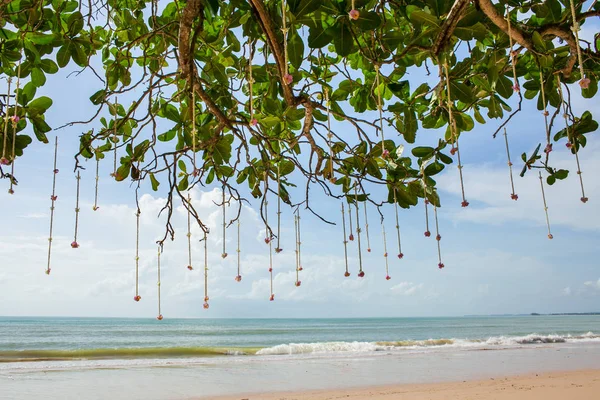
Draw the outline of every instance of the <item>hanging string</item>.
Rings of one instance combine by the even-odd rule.
[[[352,220],[352,216],[350,204],[349,204],[348,208],[349,220],[349,228],[350,232],[349,237],[348,236],[349,241],[354,241],[353,230]]]
[[[506,128],[504,128],[504,133],[506,149],[508,161],[509,170],[511,187],[512,191],[511,196],[510,196],[512,200],[518,200],[518,196],[515,192],[514,182],[513,177],[513,172],[512,167],[513,165],[511,161],[508,141],[507,132]]]
[[[445,267],[443,263],[442,262],[441,255],[441,237],[439,231],[439,224],[438,219],[437,208],[435,204],[433,204],[435,220],[436,232],[436,238],[440,238],[440,239],[437,239],[438,262],[438,267],[439,269],[443,269]]]
[[[192,87],[192,146],[193,156],[192,160],[193,168],[193,174],[192,172],[193,177],[198,177],[199,173],[196,162],[196,142],[197,132],[196,123],[195,96],[195,92]]]
[[[566,102],[564,101],[560,78],[557,74],[557,83],[560,100],[563,107],[563,117],[564,117],[568,141],[567,144],[567,148],[572,149],[571,151],[574,153],[577,165],[577,173],[579,177],[580,185],[582,194],[581,201],[585,204],[589,200],[585,193],[580,162],[578,154],[578,148],[575,144],[572,135],[568,122],[568,116]]]
[[[401,259],[405,256],[404,255],[402,251],[401,242],[401,238],[399,222],[398,207],[397,199],[396,188],[394,188],[394,203],[395,209],[396,229],[397,233],[398,249],[398,258]]]
[[[461,207],[466,207],[470,204],[466,199],[465,195],[464,182],[462,170],[463,168],[461,160],[458,137],[456,133],[456,127],[452,109],[453,107],[453,103],[451,99],[451,94],[449,74],[449,69],[447,61],[445,61],[444,66],[446,80],[447,102],[448,111],[449,117],[449,127],[451,132],[451,136],[453,141],[451,152],[453,155],[456,151],[457,156],[460,181],[461,186],[462,200]]]
[[[388,259],[387,244],[386,233],[385,229],[384,220],[385,219],[381,218],[382,233],[384,250],[385,267],[386,271],[386,280],[390,280],[391,278],[389,274],[389,266]]]
[[[163,316],[161,312],[161,272],[160,268],[161,266],[160,262],[161,258],[161,247],[162,246],[158,245],[157,262],[157,272],[158,278],[157,282],[158,300],[158,313],[157,320],[161,321],[163,318]]]
[[[425,219],[426,225],[426,229],[424,233],[425,238],[426,237],[430,237],[431,233],[429,229],[429,223],[428,210],[429,200],[427,199],[426,186],[425,180],[423,180],[424,198]]]
[[[367,243],[367,250],[370,254],[371,250],[370,242],[369,229],[368,219],[367,210],[367,204],[366,201],[364,206],[365,222],[365,228]]]
[[[303,269],[301,255],[301,245],[302,245],[300,228],[301,226],[301,219],[299,210],[297,210],[297,219],[298,223],[297,227],[298,255],[298,271],[302,271]]]
[[[389,151],[385,149],[384,129],[383,122],[382,97],[380,85],[380,66],[376,64],[375,67],[376,76],[377,94],[377,99],[378,103],[377,105],[379,113],[379,117],[381,136],[381,140],[382,158],[387,158]]]
[[[540,182],[543,201],[546,220],[548,232],[548,239],[553,239],[553,234],[552,236],[550,225],[548,211],[547,203],[545,195],[544,185],[543,182],[541,172],[539,172],[539,176]]]
[[[76,197],[75,218],[74,240],[71,244],[71,247],[75,249],[80,247],[77,241],[78,231],[78,221],[80,209],[79,207],[80,189],[80,173],[78,170],[76,178],[77,185],[76,183]]]
[[[8,110],[10,106],[10,98],[12,78],[8,77],[7,79],[8,85],[6,100],[5,109],[6,110],[5,115],[4,126],[3,145],[2,156],[0,159],[0,165],[8,165],[10,161],[6,157],[7,140],[8,134],[8,125],[9,119],[8,114]]]
[[[327,112],[327,136],[329,148],[330,158],[330,177],[329,175],[330,182],[335,183],[334,173],[333,154],[332,140],[333,136],[331,132],[330,108],[329,90],[330,89],[326,88],[324,90]]]
[[[193,269],[192,256],[191,233],[191,208],[192,206],[190,193],[188,191],[187,201],[188,205],[187,220],[187,231],[188,253],[188,264],[187,269],[190,271],[194,270]]]
[[[355,187],[355,195],[356,217],[356,221],[357,243],[358,247],[359,265],[359,271],[358,276],[362,278],[366,275],[363,270],[362,261],[362,256],[360,236],[361,230],[360,225],[359,214],[358,193],[358,182],[356,182]]]
[[[253,92],[253,86],[254,82],[253,75],[252,59],[253,55],[252,50],[252,42],[249,37],[248,44],[249,53],[248,64],[248,84],[249,98],[250,118],[250,122],[251,126],[256,126],[258,123],[254,116]]]
[[[268,193],[268,173],[269,172],[265,171],[265,185],[264,189],[265,197],[265,222],[266,236],[265,241],[269,247],[269,269],[268,269],[270,276],[270,301],[274,301],[273,282],[273,261],[272,242],[270,234],[269,236],[268,215],[268,201],[266,197]]]
[[[520,92],[520,87],[516,71],[516,57],[517,53],[513,49],[514,44],[512,37],[512,33],[510,13],[507,7],[506,19],[508,26],[508,33],[510,48],[510,55],[512,67],[513,77],[513,85],[512,89],[516,92]]]
[[[240,252],[241,254],[240,245],[240,220],[238,217],[237,226],[237,274],[235,279],[237,282],[241,282],[242,278],[241,273],[241,259]]]
[[[288,58],[289,60],[288,53],[288,46],[287,41],[288,35],[287,18],[286,5],[286,1],[282,0],[282,28],[281,30],[283,34],[284,56],[284,78],[285,82],[289,85],[293,82],[293,77],[289,73]]]
[[[296,277],[295,286],[298,287],[301,285],[301,281],[299,280],[299,276],[300,264],[299,257],[300,249],[299,251],[298,222],[298,217],[295,213],[294,217],[295,239],[295,247],[296,269]]]
[[[113,162],[113,171],[111,174],[111,176],[116,178],[117,174],[117,145],[118,141],[117,130],[117,117],[118,99],[116,96],[114,106],[115,113],[113,131],[113,139],[114,149],[113,153],[114,157]]]
[[[209,299],[208,292],[208,262],[207,239],[207,234],[205,230],[204,235],[204,296],[204,302],[203,306],[204,310],[209,308],[209,302],[208,304]]]
[[[95,195],[94,202],[93,211],[97,211],[99,209],[98,202],[98,198],[99,178],[99,169],[100,159],[98,156],[98,149],[96,149],[96,166],[95,187]]]
[[[280,168],[281,158],[277,164],[277,189],[278,193],[277,204],[277,246],[275,250],[276,253],[279,253],[283,250],[280,245],[281,229],[281,185],[280,172]],[[279,142],[279,149],[281,153],[281,142]]]
[[[141,300],[141,296],[139,294],[139,248],[140,226],[140,216],[141,212],[138,205],[136,213],[136,239],[135,262],[135,292],[134,301],[138,302]],[[136,202],[137,204],[137,197]]]
[[[346,238],[346,231],[345,214],[344,203],[342,202],[341,212],[342,214],[343,237],[345,268],[345,272],[344,277],[349,277],[350,276],[348,264],[348,255],[347,246],[348,242]]]
[[[53,229],[53,225],[55,205],[57,198],[55,191],[56,189],[56,176],[59,171],[57,168],[57,156],[58,142],[58,138],[56,135],[55,140],[54,158],[53,173],[53,180],[51,200],[51,204],[50,211],[51,209],[50,221],[50,225],[48,243],[48,248],[47,267],[45,272],[48,276],[51,271],[51,256]]]
[[[552,145],[550,141],[550,131],[548,118],[549,114],[547,108],[544,85],[545,85],[543,74],[540,68],[540,77],[541,93],[543,105],[543,112],[545,123],[546,134],[547,144],[544,150],[545,153],[548,154],[552,151]]]
[[[13,115],[12,119],[13,135],[12,140],[11,173],[10,186],[8,192],[10,194],[14,194],[14,181],[15,171],[14,173],[16,158],[16,141],[17,125],[20,119],[18,115],[18,102],[20,86],[21,64],[22,53],[23,49],[21,47],[20,53],[18,69],[17,76],[17,80],[15,96],[15,102]],[[8,119],[8,107],[5,112]]]
[[[222,190],[222,212],[223,216],[222,231],[223,244],[222,253],[222,258],[225,259],[228,255],[226,251],[226,216],[225,195],[225,185],[223,185]]]
[[[582,57],[579,39],[579,32],[580,28],[576,16],[576,11],[574,1],[570,0],[570,5],[573,22],[572,29],[574,35],[577,48],[577,53],[581,79],[579,83],[582,88],[586,89],[589,87],[590,79],[585,77]]]

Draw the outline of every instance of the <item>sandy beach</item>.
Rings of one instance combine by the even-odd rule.
[[[486,400],[565,400],[595,400],[600,398],[600,370],[584,370],[576,371],[535,374],[470,381],[430,384],[404,385],[386,386],[344,390],[334,390],[280,393],[269,393],[246,395],[240,395],[214,398],[220,400],[332,400],[339,399],[362,400],[443,400],[452,399],[473,400],[477,399]]]

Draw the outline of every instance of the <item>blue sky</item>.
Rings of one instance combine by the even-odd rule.
[[[167,317],[335,317],[364,316],[435,316],[475,314],[600,311],[600,250],[600,182],[595,174],[600,170],[600,143],[596,133],[588,135],[588,147],[580,154],[589,203],[581,204],[574,159],[563,145],[555,145],[554,164],[572,171],[569,179],[546,189],[554,241],[547,240],[539,180],[530,172],[524,179],[517,176],[522,164],[518,156],[544,140],[543,115],[527,103],[523,112],[508,126],[519,201],[510,200],[510,187],[503,140],[490,137],[500,121],[491,121],[465,134],[461,144],[468,208],[460,208],[460,188],[455,165],[445,170],[438,180],[444,206],[439,210],[444,270],[438,270],[435,238],[424,238],[424,211],[422,206],[400,212],[405,259],[397,260],[392,205],[384,210],[390,257],[390,281],[385,280],[381,227],[374,208],[369,209],[372,253],[367,253],[363,234],[364,279],[357,278],[357,244],[349,244],[351,278],[343,278],[344,266],[341,226],[327,226],[305,211],[302,215],[302,287],[295,288],[293,220],[290,210],[283,209],[283,253],[274,256],[276,302],[269,302],[268,247],[263,243],[264,229],[254,209],[246,207],[242,215],[242,283],[235,283],[235,228],[229,228],[227,242],[229,258],[221,260],[221,210],[212,203],[221,199],[219,189],[210,187],[191,191],[193,201],[214,232],[209,236],[210,311],[202,310],[203,284],[201,273],[202,244],[193,245],[194,271],[187,271],[186,213],[180,206],[175,213],[176,240],[166,244],[162,260],[163,314]],[[75,189],[73,158],[82,128],[77,126],[50,133],[51,142],[58,133],[60,144],[52,275],[45,276],[52,170],[52,146],[34,143],[15,166],[20,183],[13,197],[6,193],[8,182],[1,180],[0,287],[4,301],[0,303],[0,315],[128,316],[151,317],[156,316],[156,240],[164,234],[164,220],[155,218],[165,200],[145,187],[141,198],[140,303],[134,303],[135,208],[133,187],[110,179],[111,161],[101,167],[99,211],[92,211],[94,188],[94,166],[91,162],[82,176],[79,250],[70,249],[74,225]],[[75,119],[87,119],[93,111],[87,98],[98,89],[95,81],[88,75],[66,77],[66,72],[53,77],[39,94],[49,94],[56,102],[48,122],[54,127]],[[340,203],[317,195],[311,201],[321,213],[334,220],[340,221]],[[600,114],[598,101],[582,99],[573,87],[575,112],[590,110],[597,119]],[[437,142],[439,132],[419,131],[420,143]],[[586,24],[583,37],[591,37],[599,25]],[[411,83],[415,88],[425,76],[413,71]],[[200,239],[200,231],[193,230],[193,238]]]

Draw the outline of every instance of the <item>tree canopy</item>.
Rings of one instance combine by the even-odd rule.
[[[567,177],[568,171],[552,167],[552,144],[563,143],[576,155],[586,144],[586,135],[599,127],[590,111],[577,116],[570,105],[570,90],[580,90],[586,99],[596,96],[600,71],[599,34],[591,44],[578,37],[579,26],[600,15],[600,3],[575,0],[454,0],[204,0],[170,1],[115,0],[82,2],[57,0],[2,0],[0,7],[0,74],[8,79],[8,91],[1,94],[3,123],[0,145],[2,177],[17,183],[9,168],[34,140],[48,144],[49,125],[44,117],[54,111],[52,98],[35,94],[59,69],[93,71],[98,89],[89,99],[98,112],[70,125],[83,127],[74,170],[81,168],[81,159],[95,159],[113,163],[115,181],[150,181],[153,190],[167,186],[168,198],[165,210],[172,212],[174,199],[180,197],[200,226],[206,228],[183,193],[195,185],[219,182],[234,201],[246,201],[240,191],[244,185],[258,202],[264,219],[268,191],[293,207],[311,208],[311,191],[318,190],[333,198],[409,208],[424,200],[441,207],[434,177],[452,163],[461,169],[459,140],[463,134],[492,119],[501,121],[494,137],[521,108],[522,100],[534,101],[545,119],[546,131],[535,151],[522,154],[522,175],[532,168],[542,171],[548,184]],[[424,130],[438,130],[440,137],[436,147],[418,145]],[[410,84],[408,74],[419,68],[438,83]],[[388,195],[378,199],[368,194],[373,186],[386,187]],[[287,190],[294,186],[305,186],[303,198],[292,198]],[[463,191],[462,206],[468,206],[468,189]],[[165,239],[174,234],[168,222]],[[411,155],[404,151],[404,144],[411,144]]]

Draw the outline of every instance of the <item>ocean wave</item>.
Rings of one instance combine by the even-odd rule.
[[[434,351],[438,349],[496,349],[527,346],[532,345],[547,345],[565,343],[578,343],[595,342],[600,343],[600,334],[590,332],[579,335],[543,335],[534,333],[523,336],[498,336],[485,339],[457,339],[459,338],[368,342],[362,341],[347,341],[281,344],[270,347],[245,348],[241,347],[171,347],[139,348],[117,348],[38,350],[0,350],[0,363],[6,363],[40,361],[95,360],[114,359],[146,359],[201,358],[219,356],[244,356],[313,355],[365,353],[380,352],[399,352],[409,350],[417,350]]]
[[[487,339],[438,339],[371,342],[334,342],[300,343],[283,344],[258,350],[255,355],[284,355],[307,354],[346,353],[360,353],[378,351],[399,351],[409,349],[462,348],[472,349],[481,348],[515,347],[529,345],[586,342],[600,342],[600,335],[589,332],[582,335],[547,335],[531,334],[524,336],[517,336],[513,337],[505,336],[491,337]]]

